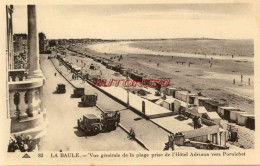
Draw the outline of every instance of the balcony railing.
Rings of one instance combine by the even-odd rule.
[[[8,72],[8,76],[10,77],[8,77],[8,81],[11,82],[23,81],[27,79],[27,73],[25,69],[17,69],[13,70],[9,70]]]
[[[43,90],[44,78],[28,78],[26,72],[22,68],[18,70],[11,70],[7,73],[9,73],[9,114],[11,121],[11,134],[22,133],[25,135],[30,134],[34,138],[45,128],[46,124],[44,123],[46,114],[45,113],[43,105]]]

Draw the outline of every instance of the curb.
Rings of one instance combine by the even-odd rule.
[[[148,151],[149,151],[149,150],[141,140],[140,140],[136,137],[133,138],[133,139],[144,148]],[[119,127],[125,131],[126,133],[130,135],[130,133],[123,125],[119,124]]]
[[[150,119],[151,122],[160,128],[164,130],[170,134],[172,134],[174,133],[170,131],[162,126],[158,124],[152,120]]]

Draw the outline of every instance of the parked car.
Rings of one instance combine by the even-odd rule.
[[[65,84],[58,84],[56,88],[56,92],[59,93],[66,93],[66,88]]]

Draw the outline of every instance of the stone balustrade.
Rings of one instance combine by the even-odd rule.
[[[11,82],[23,81],[27,79],[27,71],[26,73],[25,69],[17,69],[13,70],[9,70],[8,73],[8,77],[9,75],[8,81]]]
[[[26,135],[27,132],[30,132],[37,128],[39,128],[36,130],[39,130],[44,127],[41,125],[45,125],[44,123],[46,115],[43,105],[43,94],[42,96],[43,90],[42,90],[44,83],[44,78],[29,78],[31,79],[27,79],[19,81],[9,82],[9,113],[11,121],[11,133],[22,133]],[[35,133],[39,133],[39,131],[35,131]],[[29,134],[33,136],[32,132]],[[16,71],[12,71],[13,74]],[[22,71],[18,71],[17,73],[18,73]],[[15,73],[13,76],[15,77]]]
[[[11,135],[21,135],[26,136],[30,135],[33,140],[39,140],[42,136],[46,135],[46,129],[47,123],[46,116],[46,112],[43,106],[43,87],[45,80],[42,72],[40,68],[40,64],[39,49],[38,44],[39,44],[37,28],[36,9],[36,5],[27,5],[28,27],[28,66],[28,73],[25,69],[11,70],[8,71],[9,101],[9,106],[7,109],[7,119],[11,121],[10,123]],[[13,63],[14,59],[9,59],[9,64]],[[13,50],[8,47],[7,51],[12,52]],[[9,69],[12,69],[12,66],[10,65]],[[12,21],[12,17],[10,21]],[[11,36],[12,39],[12,33]]]

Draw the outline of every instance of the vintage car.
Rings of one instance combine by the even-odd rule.
[[[84,95],[81,97],[81,101],[83,105],[84,106],[89,107],[96,106],[97,99],[98,95],[96,94],[87,94],[89,95]]]
[[[59,93],[66,93],[66,88],[65,84],[58,84],[56,88],[56,92]]]
[[[74,92],[73,95],[73,97],[77,98],[82,97],[85,93],[84,92],[84,88],[82,88],[76,87],[73,92]]]
[[[101,120],[103,127],[103,129],[106,131],[110,131],[115,130],[118,125],[118,124],[120,120],[120,116],[119,112],[115,111],[111,111],[107,110],[108,111],[104,111],[102,114],[102,118]]]
[[[97,134],[101,131],[109,132],[116,129],[120,120],[120,113],[117,111],[104,111],[102,114],[101,118],[93,114],[89,114],[83,115],[83,118],[78,119],[78,129],[83,131],[87,133],[90,133]]]
[[[84,114],[82,119],[78,119],[78,129],[83,131],[87,133],[90,133],[97,134],[102,130],[102,126],[101,119],[95,115],[93,114],[86,114],[85,116]]]

